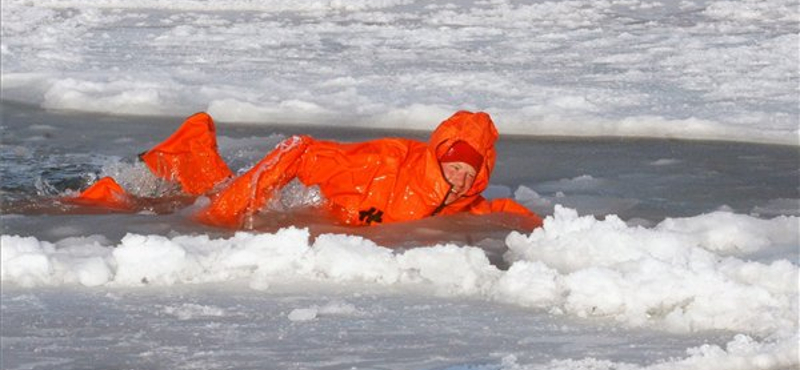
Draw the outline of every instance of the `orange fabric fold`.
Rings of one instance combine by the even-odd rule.
[[[166,180],[179,183],[183,191],[192,195],[198,195],[206,193],[219,183],[232,175],[231,171],[217,152],[216,132],[214,123],[211,117],[205,113],[198,113],[187,118],[181,126],[168,138],[150,150],[141,154],[140,158],[155,175]]]
[[[80,193],[77,197],[65,199],[67,202],[84,206],[93,206],[107,208],[117,210],[132,210],[134,202],[124,189],[111,177],[103,177],[91,186]]]

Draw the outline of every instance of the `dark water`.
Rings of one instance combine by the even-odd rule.
[[[540,198],[518,198],[527,206],[546,217],[557,203],[576,209],[581,213],[598,215],[615,214],[626,220],[655,224],[666,217],[692,216],[720,209],[766,217],[787,214],[797,215],[800,196],[800,146],[784,146],[723,142],[708,142],[650,139],[517,137],[505,136],[499,140],[497,165],[486,197],[511,196],[521,186],[534,190]],[[65,234],[87,231],[87,225],[103,226],[111,235],[132,231],[163,233],[204,231],[178,211],[171,215],[64,215],[29,212],[18,204],[37,204],[64,193],[83,189],[108,162],[133,162],[136,154],[151,147],[169,135],[182,122],[182,117],[132,117],[49,111],[8,103],[2,103],[2,144],[0,148],[0,194],[3,200],[3,233],[36,235],[47,238],[43,230],[63,229]],[[237,154],[235,158],[227,158],[235,169],[245,168],[259,159],[283,136],[297,133],[310,134],[318,138],[346,141],[357,141],[386,136],[400,136],[426,140],[428,133],[327,127],[248,126],[217,122],[222,156]],[[435,221],[363,232],[367,234],[403,233],[410,229],[427,229],[435,240],[439,235],[434,230],[445,227]],[[305,216],[274,215],[275,225],[295,224]],[[466,219],[455,221],[456,227],[475,227],[480,221]],[[247,148],[226,149],[226,143]]]

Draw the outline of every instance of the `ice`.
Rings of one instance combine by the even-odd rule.
[[[659,159],[650,163],[654,166],[666,166],[675,165],[680,163],[680,161],[676,159],[666,158],[662,159]]]
[[[797,266],[785,259],[767,264],[734,258],[781,243],[796,243],[797,217],[785,217],[763,220],[741,215],[713,214],[678,220],[669,219],[653,228],[631,227],[613,216],[601,221],[591,216],[579,216],[572,210],[556,207],[556,213],[545,221],[545,227],[527,235],[512,233],[508,238],[510,268],[505,272],[492,265],[480,248],[445,245],[411,249],[399,254],[360,237],[325,233],[312,241],[307,230],[290,228],[274,234],[239,233],[230,239],[211,239],[206,236],[178,236],[174,238],[129,234],[116,245],[101,246],[102,238],[70,238],[54,244],[27,237],[2,236],[3,282],[24,285],[57,285],[68,284],[128,286],[185,284],[226,281],[244,277],[272,282],[299,277],[337,282],[366,282],[384,285],[421,284],[440,294],[477,296],[534,307],[551,308],[581,316],[608,316],[633,326],[652,326],[677,331],[724,329],[765,335],[793,327],[797,292],[790,287],[797,278]],[[713,252],[722,252],[732,256],[722,257]]]
[[[783,243],[797,243],[797,218],[784,216],[766,220],[747,216],[718,213],[683,219],[669,219],[652,228],[629,226],[612,216],[601,220],[558,206],[554,215],[547,218],[544,227],[528,235],[513,233],[507,237],[509,269],[503,271],[491,264],[481,248],[441,245],[393,251],[361,237],[324,233],[313,240],[306,229],[287,228],[273,234],[240,232],[229,238],[181,235],[173,237],[129,234],[117,244],[100,236],[66,238],[52,244],[32,237],[2,236],[2,283],[28,287],[41,286],[132,287],[219,283],[249,280],[251,288],[263,292],[300,282],[415,287],[439,296],[466,297],[548,311],[552,314],[611,320],[631,328],[642,327],[678,333],[697,333],[719,329],[739,333],[725,349],[710,344],[692,349],[685,359],[644,367],[650,369],[702,368],[712,363],[730,364],[723,368],[779,368],[796,364],[796,328],[798,268],[795,261],[777,260],[769,263],[746,260],[746,255]],[[296,306],[284,314],[290,322],[301,323],[366,314],[354,304],[337,299],[320,305]],[[162,307],[163,312],[180,320],[229,316],[228,310],[221,306],[190,303]],[[624,363],[586,360],[555,361],[544,367],[505,361],[499,368],[617,368]],[[726,238],[712,237],[720,229]]]
[[[800,245],[800,236],[796,231],[800,226],[796,217],[779,216],[768,220],[755,220],[751,217],[725,212],[716,212],[696,217],[679,219],[668,219],[658,225],[657,230],[676,232],[692,235],[699,240],[697,244],[703,248],[716,251],[729,252],[754,252],[766,246],[783,244]],[[711,229],[708,225],[714,225]]]
[[[222,5],[207,1],[38,1],[10,0],[4,3],[2,26],[2,98],[52,109],[143,115],[185,116],[200,110],[209,111],[221,122],[308,124],[419,129],[426,130],[457,109],[489,110],[503,133],[525,135],[616,136],[705,139],[798,144],[796,59],[798,49],[797,4],[792,0],[735,2],[709,0],[687,1],[459,1],[447,5],[415,1],[348,2],[230,1]]]
[[[559,272],[554,281],[561,285],[559,297],[566,311],[581,316],[609,316],[632,325],[655,325],[669,330],[684,331],[716,329],[745,330],[755,329],[761,336],[794,326],[795,294],[775,290],[773,278],[778,277],[789,288],[798,277],[796,266],[786,260],[750,267],[735,258],[721,258],[710,251],[742,252],[740,245],[752,245],[756,250],[761,243],[759,236],[763,227],[776,227],[771,233],[778,238],[796,238],[797,219],[774,219],[759,227],[761,220],[751,218],[734,223],[744,229],[735,243],[730,239],[714,240],[705,237],[704,233],[672,229],[672,220],[667,220],[654,228],[630,227],[616,217],[607,217],[602,222],[591,216],[579,216],[572,210],[556,207],[555,215],[547,218],[543,229],[536,230],[528,237],[514,232],[506,239],[510,249],[509,258],[522,261],[539,261]],[[534,263],[530,268],[537,272],[537,279],[551,280],[552,271]],[[729,216],[715,218],[716,225],[709,228],[723,230],[731,224]],[[739,269],[755,271],[746,279],[739,278]],[[697,216],[697,225],[708,224],[708,216]],[[772,315],[782,310],[783,315]]]
[[[321,235],[314,243],[314,264],[312,268],[316,275],[337,281],[356,281],[360,280],[384,284],[393,284],[400,280],[402,270],[393,254],[392,250],[378,246],[372,242],[361,238],[344,235]]]
[[[188,320],[206,317],[221,317],[227,314],[224,309],[218,307],[193,304],[188,303],[178,306],[168,306],[163,308],[165,313],[174,316],[180,320]]]
[[[506,273],[498,280],[497,297],[498,300],[530,307],[541,308],[553,307],[553,312],[564,313],[556,306],[562,302],[563,287],[558,272],[554,269],[539,261],[526,261],[522,260],[513,264]]]
[[[338,315],[343,316],[364,314],[356,306],[350,303],[342,301],[332,301],[319,308],[318,313],[325,315]]]
[[[318,311],[316,308],[301,308],[292,310],[288,316],[289,321],[298,322],[309,321],[313,320],[317,317]]]
[[[753,207],[753,213],[757,215],[769,216],[774,215],[800,215],[800,199],[794,199],[780,198],[771,200],[765,205]]]
[[[593,176],[584,174],[570,179],[561,179],[555,182],[543,183],[539,185],[539,190],[550,191],[573,192],[578,192],[590,190],[599,189],[603,187],[604,183],[603,179],[595,178]]]
[[[19,284],[23,286],[31,286],[37,284],[46,283],[52,270],[51,264],[42,248],[52,249],[51,245],[47,244],[41,245],[34,237],[20,238],[7,238],[3,235],[2,248],[2,268],[1,273],[4,282],[10,278],[15,280]]]
[[[341,301],[331,301],[320,307],[316,305],[310,307],[293,309],[287,316],[290,321],[295,322],[311,321],[317,319],[318,317],[345,316],[357,315],[362,314],[353,304]]]

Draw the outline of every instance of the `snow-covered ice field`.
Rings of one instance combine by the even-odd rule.
[[[426,129],[458,109],[490,111],[504,134],[547,135],[614,135],[720,139],[797,144],[797,116],[798,3],[792,0],[694,1],[605,0],[601,1],[472,1],[354,0],[348,1],[240,0],[218,1],[196,0],[4,0],[2,11],[2,99],[32,103],[46,108],[113,113],[184,116],[204,109],[222,121],[297,123],[371,127]]]
[[[397,1],[3,0],[1,49],[2,137],[0,148],[1,243],[0,368],[5,369],[625,369],[793,369],[798,367],[798,251],[800,247],[799,30],[796,1]],[[217,119],[221,153],[236,171],[245,170],[288,134],[303,132],[338,140],[359,140],[391,134],[423,139],[434,126],[459,108],[490,112],[501,132],[498,165],[486,197],[509,196],[547,217],[544,229],[520,232],[493,225],[491,218],[457,217],[358,229],[329,226],[301,210],[319,194],[295,185],[284,194],[289,210],[268,211],[257,229],[234,233],[191,223],[183,210],[168,214],[52,213],[44,205],[54,197],[71,194],[101,175],[111,175],[141,194],[159,190],[134,156],[164,138],[187,115],[204,109]]]

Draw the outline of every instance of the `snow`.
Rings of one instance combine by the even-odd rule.
[[[197,111],[207,111],[221,122],[305,124],[416,129],[426,131],[458,108],[490,111],[504,134],[588,136],[638,136],[798,144],[797,66],[798,44],[797,3],[791,0],[761,1],[668,0],[654,1],[492,1],[462,0],[435,4],[422,1],[229,1],[5,0],[2,15],[2,98],[56,110],[74,110],[118,114],[186,116]]]
[[[287,228],[274,233],[238,233],[230,238],[210,238],[206,235],[165,237],[154,235],[127,234],[117,245],[103,245],[103,238],[74,238],[53,244],[30,237],[2,235],[2,283],[27,287],[84,285],[116,287],[169,286],[177,284],[202,284],[249,280],[249,286],[257,291],[269,291],[272,285],[298,281],[344,284],[367,283],[382,286],[412,286],[438,296],[464,297],[546,310],[553,314],[610,319],[630,328],[647,328],[677,333],[690,333],[719,330],[741,333],[724,349],[712,345],[692,349],[688,358],[665,364],[655,364],[653,368],[702,368],[710,363],[730,363],[722,368],[777,368],[797,365],[798,268],[794,261],[756,262],[746,257],[759,250],[781,244],[800,245],[797,217],[782,216],[767,220],[721,212],[683,219],[668,219],[652,228],[629,226],[613,215],[600,220],[592,216],[578,216],[576,211],[557,206],[554,215],[547,217],[544,227],[527,234],[513,232],[507,237],[509,269],[502,270],[491,264],[482,249],[447,244],[409,249],[401,254],[358,236],[323,234],[312,240],[307,229]],[[336,302],[324,306],[294,307],[285,318],[296,323],[313,321],[324,315],[353,315],[360,310],[349,302]],[[224,308],[186,303],[178,307],[166,307],[165,312],[182,320],[208,316],[227,316]],[[619,363],[589,363],[585,361],[576,363],[553,362],[547,368],[615,367]],[[505,360],[502,369],[528,368]]]

